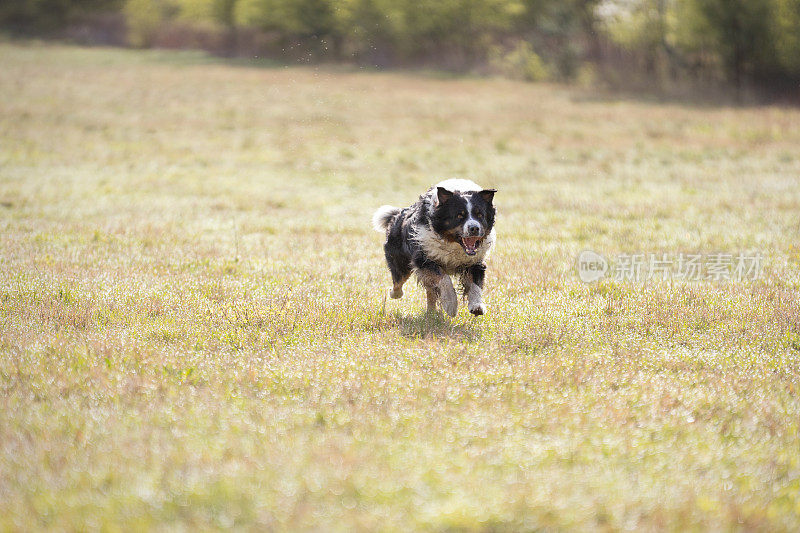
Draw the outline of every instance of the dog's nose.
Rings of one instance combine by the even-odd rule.
[[[470,236],[475,236],[479,235],[480,231],[480,226],[477,224],[472,223],[474,224],[469,224],[467,231]]]

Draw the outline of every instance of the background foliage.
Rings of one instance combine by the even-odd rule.
[[[83,40],[114,40],[137,47],[203,48],[228,55],[258,55],[284,60],[352,62],[379,67],[424,66],[481,73],[500,73],[523,79],[572,79],[601,74],[606,81],[629,84],[636,82],[660,86],[680,81],[729,82],[737,86],[795,88],[800,77],[800,0],[341,0],[12,0],[0,6],[0,25],[14,33],[52,34],[80,25],[90,30],[79,34]],[[97,28],[110,22],[98,15],[116,15],[118,34]]]

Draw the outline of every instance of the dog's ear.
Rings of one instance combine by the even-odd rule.
[[[487,189],[480,191],[479,194],[482,198],[485,201],[489,204],[492,204],[493,198],[496,191],[496,189]]]
[[[443,204],[449,200],[454,194],[454,193],[442,187],[437,187],[437,197],[439,205]]]

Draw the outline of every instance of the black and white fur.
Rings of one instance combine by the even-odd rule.
[[[482,296],[487,260],[495,240],[494,221],[496,212],[493,205],[494,189],[484,189],[470,180],[450,179],[439,183],[420,196],[416,204],[403,209],[386,205],[379,208],[373,215],[372,222],[375,229],[387,236],[384,246],[386,260],[392,276],[393,286],[388,295],[393,298],[400,298],[403,294],[402,286],[414,272],[426,290],[428,311],[435,311],[437,300],[448,315],[456,316],[458,300],[450,275],[457,275],[461,282],[469,311],[475,315],[482,315],[486,311]]]

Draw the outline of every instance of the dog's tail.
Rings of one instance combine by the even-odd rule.
[[[372,217],[372,225],[376,232],[385,233],[387,228],[395,216],[400,213],[401,209],[393,206],[385,205],[376,210]]]

